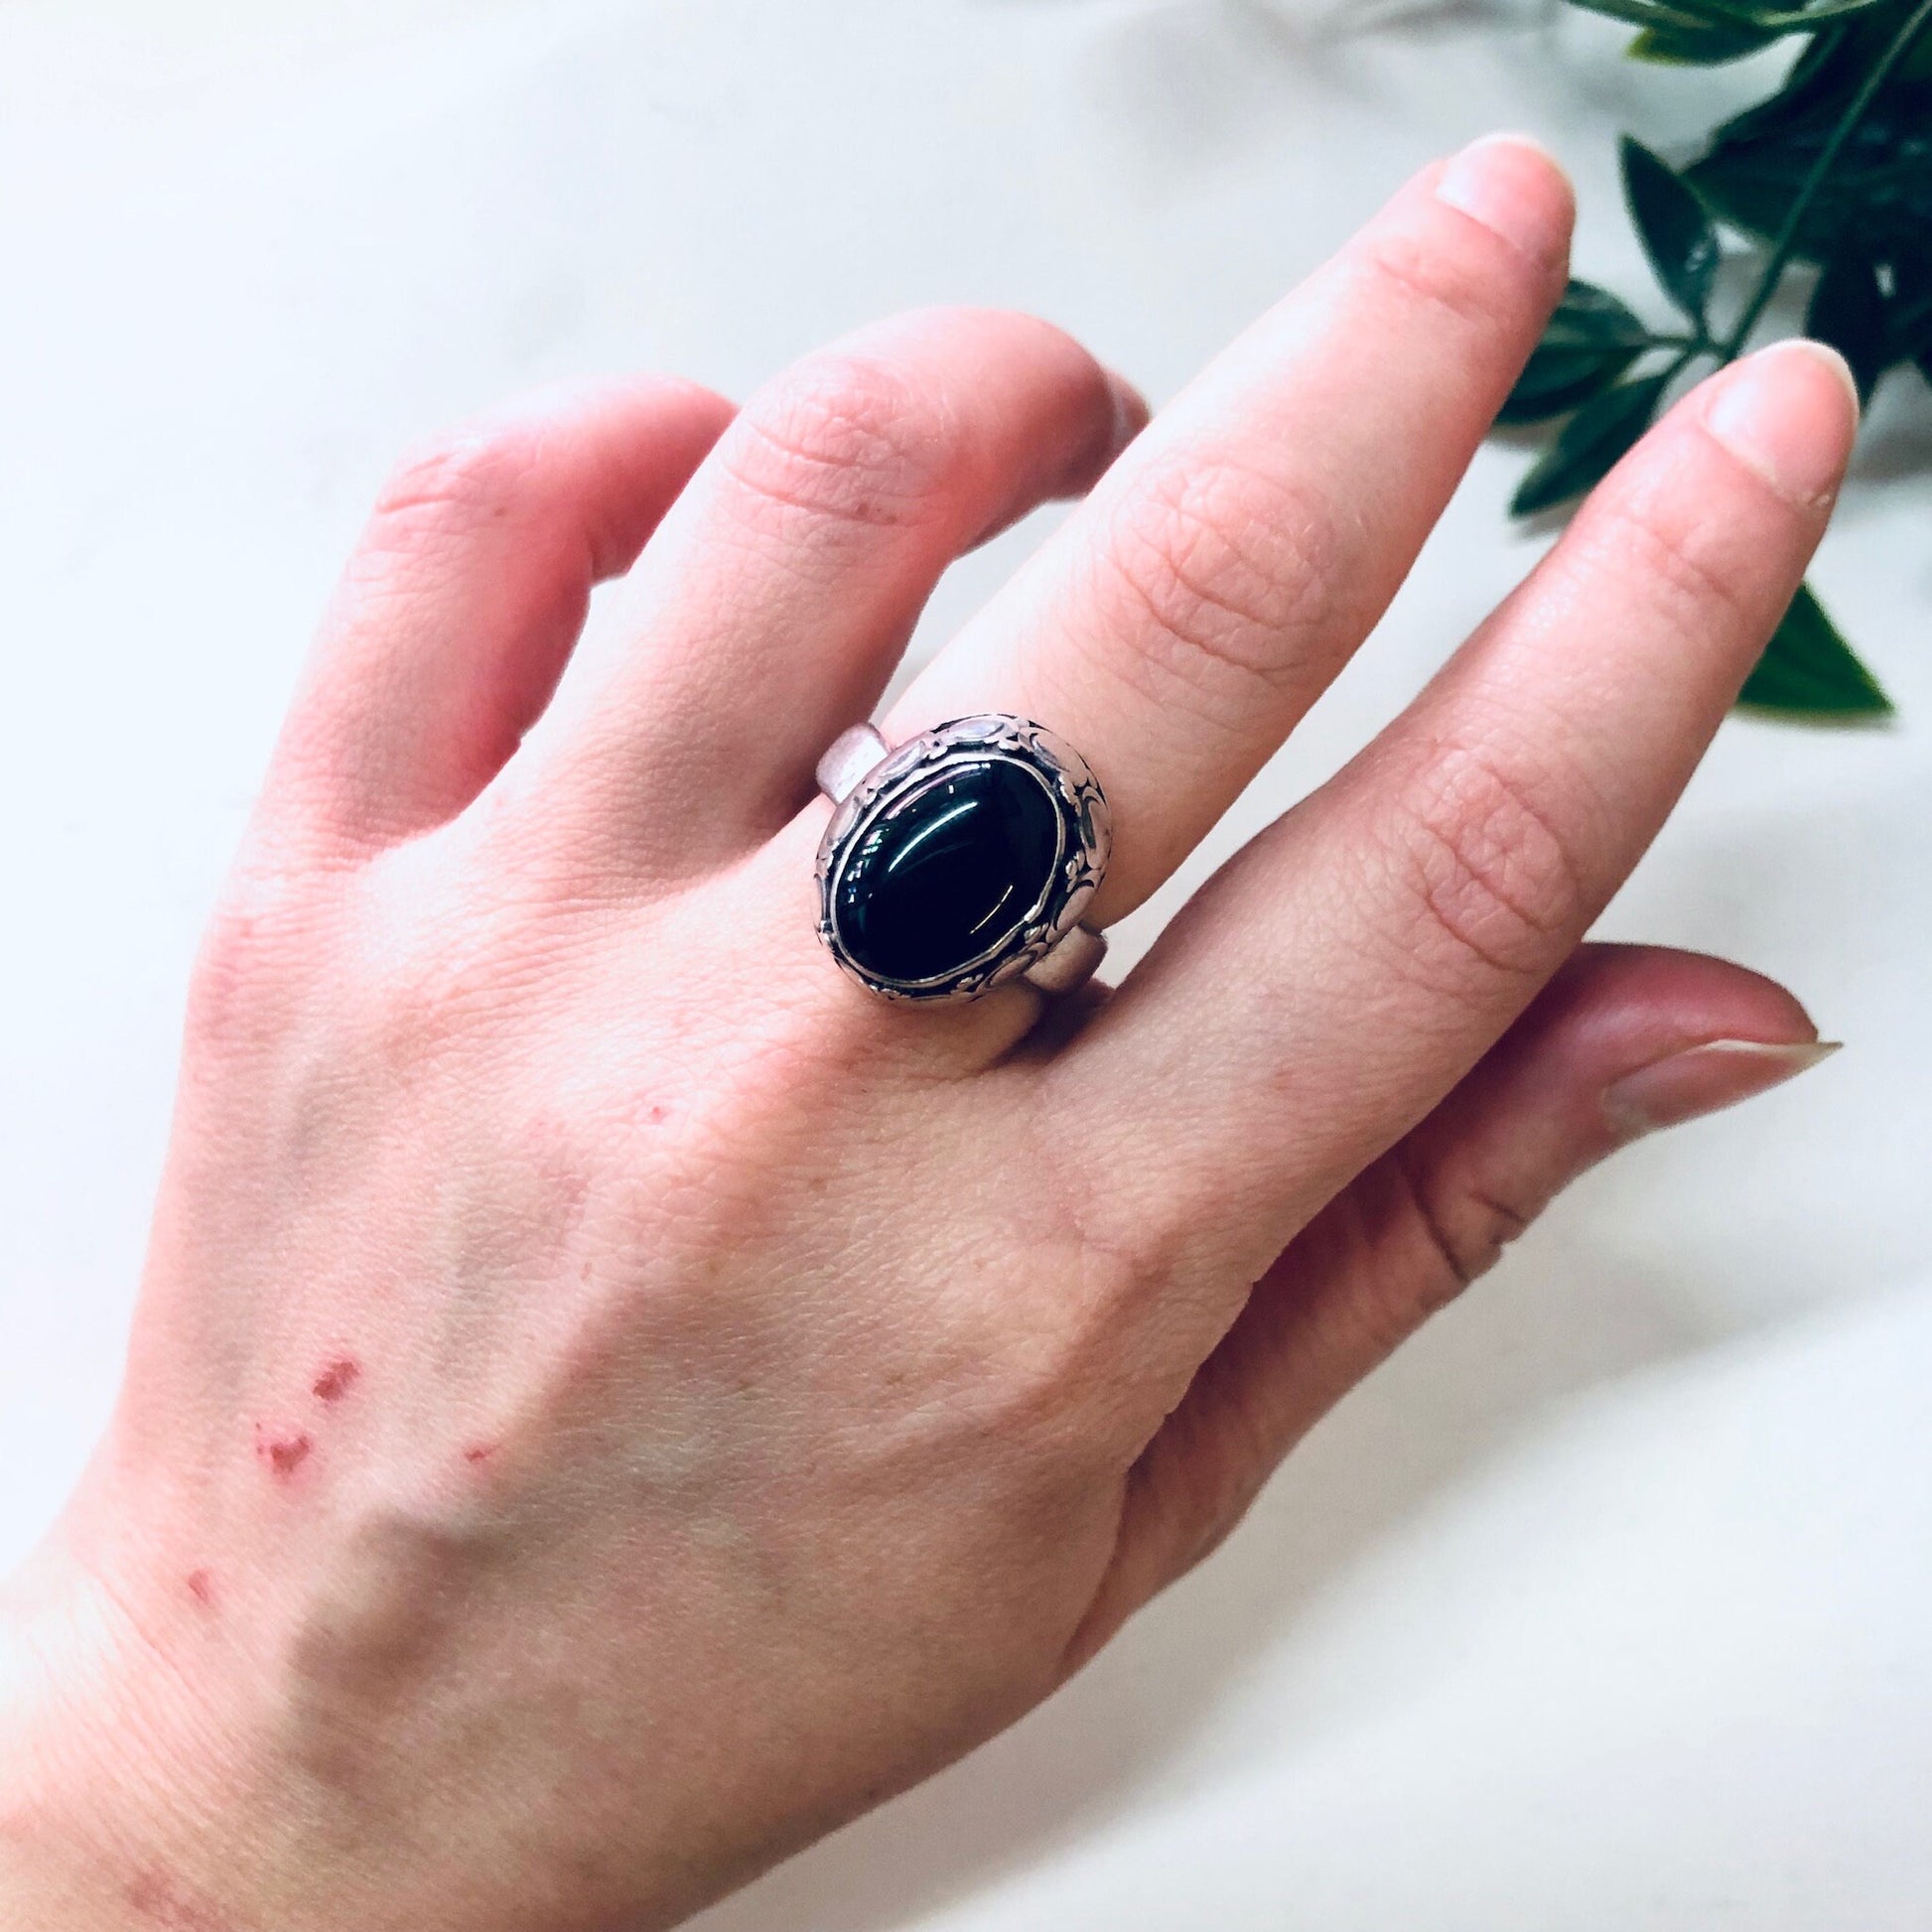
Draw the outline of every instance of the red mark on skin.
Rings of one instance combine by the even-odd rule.
[[[205,1607],[211,1607],[213,1602],[213,1586],[210,1572],[205,1568],[195,1570],[186,1578],[186,1586],[191,1595]]]
[[[168,1932],[230,1932],[229,1921],[190,1894],[165,1872],[149,1870],[138,1874],[126,1889],[127,1904],[143,1923],[166,1928]]]
[[[353,1358],[342,1357],[328,1363],[313,1383],[313,1393],[325,1403],[334,1404],[345,1395],[359,1377],[361,1367]]]
[[[668,1117],[669,1112],[668,1108],[660,1104],[651,1106],[646,1117],[648,1124],[653,1125],[662,1124]]]
[[[497,1447],[495,1444],[473,1444],[463,1450],[465,1460],[473,1464],[483,1462],[494,1454]]]
[[[257,1456],[266,1461],[275,1475],[284,1478],[290,1476],[312,1450],[312,1440],[305,1432],[279,1436],[269,1434],[257,1423],[255,1435],[255,1444]]]

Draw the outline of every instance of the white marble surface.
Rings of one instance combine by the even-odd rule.
[[[1583,270],[1640,286],[1609,177],[1614,128],[1681,140],[1751,75],[1659,77],[1618,68],[1615,30],[1468,0],[1348,14],[1300,0],[1152,5],[1099,0],[10,0],[0,7],[0,651],[8,720],[0,775],[10,905],[0,985],[0,1558],[25,1549],[57,1506],[109,1400],[163,1133],[185,966],[326,585],[388,457],[411,434],[544,377],[659,363],[739,390],[833,330],[907,303],[959,299],[1027,305],[1067,324],[1163,396],[1430,154],[1497,123],[1541,131],[1581,178]],[[1851,1049],[1796,1087],[1638,1152],[1579,1189],[1484,1286],[1319,1431],[1231,1545],[1049,1707],[983,1753],[717,1909],[710,1932],[1377,1927],[1378,1932],[1920,1931],[1932,1918],[1931,1206],[1923,936],[1932,922],[1931,501],[1932,398],[1904,381],[1881,404],[1818,584],[1903,704],[1899,730],[1830,737],[1733,724],[1607,928],[1718,948],[1788,978]],[[1518,457],[1489,451],[1377,639],[1216,840],[1222,850],[1359,744],[1534,554],[1499,514]],[[1039,532],[1032,525],[954,574],[918,641],[925,650]]]

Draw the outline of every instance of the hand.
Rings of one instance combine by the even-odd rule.
[[[1720,961],[1579,943],[1662,821],[1800,579],[1847,460],[1856,404],[1824,351],[1771,349],[1685,399],[1603,485],[1533,575],[1365,753],[1233,860],[1115,993],[1044,1010],[1026,985],[941,1011],[888,1007],[845,978],[813,937],[814,759],[875,702],[934,578],[961,549],[1049,494],[1093,493],[896,707],[888,737],[990,708],[1041,719],[1088,757],[1111,795],[1118,837],[1097,919],[1141,903],[1215,821],[1365,637],[1455,484],[1563,287],[1571,199],[1537,150],[1493,141],[1424,173],[1330,265],[1231,348],[1145,433],[1139,400],[1051,328],[1006,314],[928,313],[866,332],[782,375],[744,410],[662,381],[538,407],[422,455],[388,488],[329,617],[194,983],[176,1133],[120,1404],[78,1497],[11,1594],[0,1777],[0,1898],[38,1927],[510,1932],[666,1925],[1012,1722],[1220,1538],[1294,1441],[1582,1169],[1636,1132],[1756,1091],[1824,1050],[1787,993]],[[631,647],[563,673],[592,586],[638,554]]]

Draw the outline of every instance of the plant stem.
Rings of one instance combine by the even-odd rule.
[[[1719,347],[1720,365],[1735,360],[1766,309],[1792,257],[1803,217],[1880,89],[1932,17],[1932,0],[1921,0],[1871,69],[1844,112],[1793,201],[1757,284],[1735,328]]]
[[[1699,353],[1715,352],[1715,345],[1706,341],[1691,340],[1687,339],[1666,369],[1661,372],[1665,389]]]

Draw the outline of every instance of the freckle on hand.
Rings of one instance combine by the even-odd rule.
[[[341,1400],[359,1377],[360,1365],[353,1358],[341,1357],[328,1362],[313,1384],[313,1393],[325,1403],[333,1404]]]

